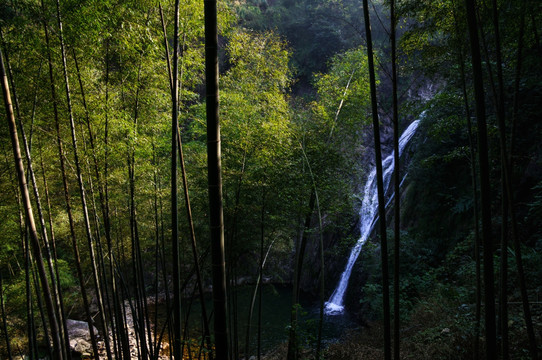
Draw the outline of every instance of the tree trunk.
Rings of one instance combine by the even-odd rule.
[[[226,279],[228,286],[227,298],[229,299],[228,307],[230,340],[231,352],[231,356],[235,359],[239,358],[239,344],[238,317],[237,288],[237,279],[236,274],[238,257],[234,253],[235,243],[238,228],[237,223],[239,213],[239,209],[241,190],[245,173],[247,158],[247,150],[245,150],[242,161],[241,172],[237,180],[237,185],[235,195],[234,208],[228,237],[226,239],[226,247],[230,250],[226,253],[228,266],[226,275]]]
[[[397,20],[395,10],[395,0],[391,0],[390,7],[390,14],[391,30],[390,34],[391,42],[392,87],[393,128],[394,132],[393,144],[394,150],[394,191],[395,195],[394,214],[394,293],[393,301],[394,317],[394,341],[393,352],[395,360],[399,360],[400,356],[400,314],[399,310],[400,302],[400,278],[399,274],[400,256],[400,187],[399,142],[399,125],[398,106],[397,89],[398,85],[397,68],[396,64],[397,60],[396,53],[396,30]]]
[[[385,203],[384,197],[382,161],[381,150],[379,123],[377,102],[375,73],[373,55],[371,31],[368,4],[368,0],[363,0],[364,18],[365,24],[369,74],[370,78],[370,83],[371,103],[374,135],[376,172],[377,182],[380,233],[381,241],[381,249],[383,298],[384,328],[384,359],[391,360],[391,336],[390,315],[389,292],[388,250],[387,247],[386,224]],[[398,193],[395,197],[398,198]]]
[[[476,291],[475,329],[474,338],[474,351],[473,355],[475,360],[479,358],[479,339],[480,329],[481,307],[481,280],[480,275],[481,271],[480,256],[480,246],[479,215],[477,175],[476,166],[476,160],[475,145],[473,137],[471,118],[471,113],[469,108],[468,97],[466,88],[465,71],[462,52],[460,52],[459,56],[462,84],[462,88],[467,124],[469,142],[471,170],[471,183],[473,198],[473,215],[475,231],[474,236],[475,277]]]
[[[467,18],[471,50],[471,57],[473,72],[475,103],[476,101],[476,115],[478,126],[478,151],[480,175],[483,251],[484,269],[484,289],[485,311],[486,351],[486,357],[489,359],[496,359],[496,331],[495,306],[493,252],[493,245],[491,229],[491,207],[487,131],[483,79],[477,23],[475,5],[475,0],[466,0]]]
[[[179,36],[179,0],[175,1],[175,19],[173,61],[173,75],[171,83],[172,87],[172,115],[171,138],[171,206],[172,242],[173,264],[173,290],[174,294],[173,305],[173,330],[174,338],[173,351],[175,359],[182,358],[182,346],[181,342],[182,330],[181,300],[180,298],[181,294],[180,263],[178,227],[178,206],[177,183],[177,144],[178,112],[178,58]]]
[[[34,265],[34,263],[31,252],[28,252],[28,261],[30,269],[30,273],[34,287],[39,314],[43,328],[44,339],[50,340],[49,333],[49,326],[48,328],[45,312],[43,305],[43,301],[40,295],[41,293],[39,283],[35,275],[36,271]],[[48,340],[46,344],[47,353],[50,358],[53,358],[53,353],[50,342]],[[34,340],[37,342],[37,333],[35,324],[34,323],[32,328]],[[33,317],[34,312],[31,306],[31,313]],[[37,345],[36,350],[37,352]],[[34,321],[34,319],[31,320]]]
[[[109,262],[107,270],[105,265],[104,254],[100,235],[97,208],[95,202],[94,188],[89,168],[89,175],[90,195],[92,200],[96,234],[96,242],[98,254],[98,260],[101,273],[106,305],[106,319],[111,322],[111,332],[113,344],[114,357],[117,358],[123,346],[129,350],[129,346],[127,342],[122,342],[123,337],[125,337],[124,325],[122,323],[122,317],[119,310],[121,305],[119,304],[117,290],[116,279],[113,268],[113,255],[111,251],[111,242],[110,223],[108,207],[105,194],[105,187],[99,166],[95,143],[96,137],[91,125],[90,113],[88,108],[76,50],[73,48],[73,57],[78,81],[81,94],[81,102],[83,106],[85,114],[85,120],[93,163],[94,173],[97,183],[100,203],[100,207],[103,219],[103,223],[107,245],[107,250]],[[106,39],[105,70],[105,100],[106,124],[108,121],[108,100],[109,94],[108,90],[109,80],[109,44]],[[86,142],[84,138],[84,131],[81,124],[81,133],[83,137],[84,150],[87,154]],[[111,283],[111,294],[107,278],[108,273]],[[107,146],[107,128],[104,141]],[[105,176],[107,178],[107,170],[104,168]],[[129,357],[129,352],[123,356]],[[112,300],[113,306],[110,305]],[[104,167],[108,167],[106,163]],[[90,167],[87,162],[87,167]]]
[[[474,337],[474,344],[473,359],[476,360],[480,357],[479,347],[481,310],[481,281],[480,244],[479,216],[478,193],[478,187],[476,165],[476,146],[474,140],[472,128],[471,113],[467,89],[464,58],[464,54],[461,46],[458,46],[458,61],[460,68],[461,86],[466,116],[469,146],[469,150],[471,173],[471,184],[473,200],[474,238],[475,276],[476,299],[475,312]],[[458,45],[464,42],[462,33],[459,29],[456,10],[453,13],[457,40]]]
[[[58,323],[55,314],[55,306],[52,297],[49,283],[44,265],[35,224],[31,202],[26,181],[17,132],[7,77],[4,65],[2,50],[0,48],[0,74],[2,77],[2,84],[3,94],[12,146],[16,170],[18,177],[20,190],[22,194],[26,220],[29,230],[31,243],[34,251],[39,275],[43,290],[43,296],[45,301],[51,329],[54,350],[54,354],[61,360],[63,359],[62,352],[63,347],[60,340]]]
[[[80,165],[73,113],[72,107],[66,56],[63,34],[63,28],[60,11],[60,2],[57,0],[56,3],[57,16],[59,31],[59,36],[61,51],[66,98],[70,125],[74,157],[74,160],[81,199],[85,229],[89,248],[89,252],[97,300],[101,321],[102,332],[105,344],[108,359],[111,360],[112,356],[109,341],[107,322],[105,316],[105,309],[103,304],[102,289],[100,283],[94,248],[92,232],[90,227],[90,223],[86,198],[86,192],[84,187]]]
[[[316,359],[318,360],[322,358],[321,350],[322,340],[323,317],[324,315],[324,291],[325,281],[324,273],[325,269],[324,264],[324,255],[323,232],[322,218],[321,211],[317,189],[315,178],[310,165],[303,146],[301,148],[312,182],[314,196],[318,215],[319,235],[320,259],[321,266],[320,281],[320,297],[319,320],[317,342],[316,355]]]
[[[118,352],[124,359],[130,359],[130,348],[128,336],[128,330],[124,321],[124,305],[119,287],[118,280],[114,270],[114,262],[115,256],[113,252],[113,246],[111,230],[111,224],[109,200],[108,176],[109,142],[109,75],[110,71],[109,56],[109,43],[108,40],[106,44],[105,67],[105,114],[104,137],[104,169],[103,184],[99,183],[103,188],[102,210],[103,214],[105,232],[108,250],[109,266],[109,271],[111,279],[113,302],[114,306],[116,334],[118,337]],[[95,166],[97,172],[98,170]]]
[[[65,168],[65,163],[63,147],[60,133],[58,109],[56,92],[56,88],[54,84],[54,79],[53,66],[50,49],[47,22],[43,22],[47,53],[47,57],[49,69],[49,78],[51,89],[51,95],[54,113],[54,119],[57,141],[64,194],[70,229],[70,235],[72,242],[77,272],[81,293],[86,314],[89,325],[89,329],[93,350],[96,358],[98,353],[96,337],[94,333],[94,322],[91,314],[86,290],[84,285],[85,281],[82,270],[81,265],[78,246],[75,233],[75,226],[71,208],[71,204]],[[43,0],[41,4],[45,13],[45,8]]]
[[[299,246],[296,250],[296,256],[294,273],[293,286],[291,317],[290,329],[289,333],[288,352],[287,359],[292,360],[297,359],[298,355],[297,331],[299,303],[299,297],[301,277],[304,255],[308,238],[308,234],[311,224],[312,213],[314,212],[315,202],[315,197],[314,188],[311,188],[311,193],[309,201],[309,208],[305,216],[305,220],[302,237]]]
[[[508,168],[513,169],[512,165],[514,149],[515,131],[519,109],[519,90],[522,67],[522,53],[524,45],[525,19],[526,8],[528,0],[522,0],[521,5],[520,24],[517,51],[517,63],[515,72],[514,89],[514,98],[511,136]],[[518,268],[518,272],[520,276],[520,283],[521,287],[523,308],[529,337],[531,355],[534,360],[538,355],[537,351],[536,339],[534,336],[534,332],[530,315],[530,308],[527,296],[521,253],[520,252],[520,245],[515,228],[514,219],[512,219],[512,227],[514,240],[516,263]],[[509,189],[512,189],[513,180],[511,170],[509,173]],[[514,204],[510,202],[510,208]]]
[[[12,359],[11,346],[10,339],[7,326],[7,318],[5,310],[4,298],[3,289],[2,276],[0,273],[0,307],[2,314],[2,323],[4,335],[4,338],[6,342],[6,350],[8,358],[10,360]]]
[[[225,360],[228,356],[228,340],[226,315],[227,311],[225,269],[224,231],[222,200],[221,157],[219,112],[218,63],[218,45],[216,0],[204,0],[205,29],[205,58],[206,92],[207,136],[209,206],[210,210],[209,215],[210,221],[212,260],[213,295],[214,311],[214,324],[216,355],[217,360]]]
[[[507,164],[508,160],[505,129],[505,104],[504,87],[502,69],[502,60],[500,38],[500,32],[498,20],[498,12],[496,0],[492,0],[492,5],[493,21],[495,42],[498,92],[493,88],[493,93],[495,100],[500,139],[501,169],[502,209],[501,207],[502,217],[500,256],[500,284],[499,323],[501,331],[501,355],[503,360],[508,360],[510,356],[509,349],[508,306],[508,238],[509,234],[508,217],[508,209],[510,200],[508,196],[507,188],[508,184],[508,169]]]
[[[181,167],[181,171],[187,218],[189,226],[192,250],[196,274],[199,292],[200,301],[202,312],[202,317],[204,329],[204,334],[208,350],[212,349],[209,325],[209,320],[207,313],[204,297],[199,258],[192,215],[191,204],[188,189],[188,185],[185,167],[182,142],[179,126],[177,126],[176,132],[179,157],[179,163]],[[163,30],[164,44],[166,52],[166,60],[170,82],[170,89],[173,97],[173,80],[170,58],[169,48],[165,23],[161,4],[159,4],[160,13]],[[179,99],[182,88],[181,85],[177,90]],[[179,82],[182,84],[182,62],[181,65],[181,78]],[[212,359],[212,351],[209,351],[210,359]],[[180,101],[179,100],[178,107],[179,109]]]
[[[60,328],[60,338],[64,345],[62,349],[64,358],[70,358],[69,353],[66,349],[69,349],[69,340],[67,337],[67,327],[64,315],[64,310],[60,287],[58,283],[58,276],[55,275],[55,267],[53,260],[45,222],[41,200],[31,157],[32,135],[32,126],[34,122],[35,109],[37,98],[37,88],[35,92],[32,113],[32,122],[29,139],[27,138],[22,120],[19,103],[16,90],[14,78],[9,59],[9,55],[7,51],[5,54],[5,63],[10,80],[14,103],[25,156],[27,164],[27,180],[30,179],[35,200],[43,243],[44,244],[47,267],[52,285],[52,293],[55,304],[55,315],[58,320]],[[0,28],[0,38],[5,49],[5,42]],[[38,73],[38,79],[41,72],[41,62]]]
[[[23,250],[25,261],[25,281],[26,303],[27,327],[28,351],[30,360],[37,359],[37,350],[35,326],[34,318],[32,289],[31,284],[31,263],[30,252],[29,239],[28,231],[24,231]],[[44,333],[47,333],[45,327],[44,328]],[[49,349],[48,349],[51,354],[50,347]]]
[[[516,64],[514,82],[514,96],[513,105],[512,120],[510,142],[510,153],[509,155],[510,167],[512,170],[513,162],[513,157],[515,146],[515,131],[517,122],[519,107],[519,92],[522,69],[525,32],[526,9],[528,0],[521,0],[520,22],[517,46]],[[511,181],[513,180],[511,173]]]

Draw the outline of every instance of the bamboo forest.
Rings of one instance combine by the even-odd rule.
[[[0,359],[189,360],[463,360],[541,360],[542,354],[542,0],[0,0],[0,72],[2,93],[0,139]]]

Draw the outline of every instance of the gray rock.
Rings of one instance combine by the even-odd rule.
[[[70,341],[70,346],[71,350],[76,352],[80,354],[87,354],[92,353],[91,337],[90,336],[89,326],[87,322],[69,319],[68,318],[67,323],[68,333]],[[97,329],[93,327],[94,332],[97,336],[98,332]]]
[[[73,346],[72,344],[72,340],[70,340],[70,347],[74,346],[73,347],[72,349],[76,352],[85,355],[83,354],[88,354],[92,353],[91,347],[92,349],[92,347],[90,343],[82,339],[79,339]]]
[[[69,319],[67,319],[68,334],[70,338],[81,338],[89,341],[91,340],[88,322]],[[96,335],[98,334],[98,330],[93,326],[93,330]]]

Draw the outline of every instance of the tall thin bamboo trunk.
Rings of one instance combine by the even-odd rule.
[[[502,205],[501,210],[502,223],[501,227],[500,264],[500,282],[499,323],[501,331],[501,355],[503,360],[507,360],[510,358],[509,349],[508,305],[508,246],[509,228],[508,209],[510,200],[508,196],[507,188],[508,184],[508,159],[505,129],[505,103],[501,48],[500,39],[500,28],[499,26],[497,2],[493,0],[492,4],[493,22],[495,42],[497,76],[498,86],[498,91],[493,87],[493,95],[495,99],[496,109],[500,138],[501,172]]]
[[[199,258],[192,214],[191,205],[188,189],[188,184],[185,166],[181,134],[180,129],[178,124],[176,132],[177,138],[177,144],[179,156],[179,162],[181,169],[183,187],[186,210],[187,220],[189,225],[191,244],[197,280],[201,307],[205,341],[207,345],[208,351],[212,348],[209,325],[209,320],[207,313],[204,297],[200,265],[199,264]],[[171,66],[169,46],[163,12],[161,4],[159,4],[160,13],[163,32],[164,43],[166,55],[166,59],[170,83],[170,89],[172,97],[174,96],[173,89],[173,78]],[[182,63],[181,61],[180,78],[178,81],[181,85],[177,89],[179,99],[182,91]],[[209,351],[210,359],[213,359],[212,351]],[[179,100],[177,106],[180,107],[180,100]]]
[[[523,60],[523,53],[525,34],[526,11],[528,0],[521,0],[520,17],[520,23],[518,32],[519,32],[517,44],[516,64],[514,80],[514,94],[512,118],[510,141],[510,153],[509,155],[510,167],[512,170],[513,161],[513,157],[515,146],[515,132],[519,109],[519,94]],[[511,173],[511,181],[513,180]]]
[[[29,193],[22,160],[10,93],[7,76],[5,70],[2,49],[0,49],[0,74],[2,78],[2,83],[3,95],[6,111],[12,146],[15,164],[20,190],[22,194],[26,220],[29,230],[30,239],[35,255],[38,272],[42,286],[43,296],[45,301],[50,324],[54,350],[54,354],[61,360],[63,359],[62,352],[63,346],[60,339],[58,322],[55,313],[55,305],[52,298],[51,291],[44,264],[38,237]]]
[[[508,300],[508,238],[509,234],[508,205],[509,201],[506,189],[506,167],[502,153],[506,147],[506,141],[504,133],[500,132],[501,170],[501,230],[500,253],[499,280],[499,292],[498,314],[499,320],[497,324],[497,335],[501,341],[501,355],[504,360],[508,360],[509,356]],[[488,78],[496,113],[497,121],[499,128],[505,122],[504,105],[505,98],[502,89],[502,68],[498,65],[501,60],[498,26],[494,26],[495,31],[494,33],[496,46],[495,49],[497,61],[497,85],[495,81],[493,69],[487,42],[484,32],[480,32],[481,35],[482,45],[486,58],[485,64],[488,71]],[[492,10],[495,18],[495,5]]]
[[[26,305],[27,327],[27,338],[29,358],[32,360],[37,359],[37,350],[35,326],[34,318],[33,303],[33,299],[31,283],[31,270],[32,272],[31,264],[30,251],[29,238],[28,231],[25,231],[23,236],[24,236],[23,244],[23,249],[25,261],[24,265],[25,273],[25,285]]]
[[[253,293],[248,315],[245,345],[245,358],[248,358],[250,355],[250,339],[252,318],[257,296],[259,294],[261,294],[261,288],[263,276],[264,254],[264,246],[265,232],[264,234],[265,226],[264,220],[265,218],[265,194],[266,192],[265,185],[263,185],[262,194],[262,200],[260,222],[260,257],[259,262],[258,275],[255,288]],[[262,322],[258,321],[258,334],[260,334],[261,328],[261,323]],[[259,343],[260,339],[258,337],[258,346],[257,355],[260,351],[260,347]],[[261,303],[259,305],[261,308]],[[258,318],[259,321],[259,315]]]
[[[40,231],[44,246],[47,268],[51,282],[53,299],[55,303],[55,315],[59,323],[60,329],[59,337],[64,344],[62,348],[64,358],[71,358],[69,351],[69,339],[67,335],[67,326],[64,314],[64,309],[58,275],[58,269],[54,263],[50,244],[47,233],[39,189],[37,183],[31,155],[31,142],[32,130],[30,133],[30,139],[27,138],[21,115],[14,79],[7,52],[5,55],[7,67],[14,99],[17,118],[27,165],[27,176],[31,181],[32,188],[37,210],[40,227]],[[34,122],[36,94],[34,97],[34,104],[32,114],[32,123]],[[38,75],[41,71],[41,63]],[[3,36],[2,41],[4,44]]]
[[[10,360],[12,359],[11,344],[7,326],[7,318],[5,309],[3,288],[2,277],[1,273],[0,272],[0,307],[2,314],[2,325],[4,334],[4,338],[6,342],[6,350],[8,358]]]
[[[384,359],[391,360],[391,337],[390,314],[389,286],[388,254],[386,228],[386,219],[383,180],[382,158],[381,151],[380,135],[378,111],[376,88],[376,83],[373,54],[371,30],[368,5],[368,0],[363,0],[364,17],[366,36],[366,40],[369,74],[370,79],[371,109],[373,122],[374,144],[378,199],[379,225],[381,245],[381,259],[383,296],[384,330]],[[398,193],[395,197],[398,198]]]
[[[511,219],[512,235],[514,239],[515,251],[524,315],[529,342],[529,349],[531,357],[534,360],[538,358],[536,341],[526,286],[521,251],[521,245],[518,238],[517,225],[513,199],[511,179],[511,169],[509,161],[508,148],[506,140],[505,105],[504,84],[502,66],[503,61],[501,51],[499,17],[497,0],[492,0],[494,33],[496,50],[497,62],[498,97],[496,96],[498,126],[499,130],[500,150],[502,169],[502,181],[503,201],[502,205],[503,219],[503,230],[501,248],[501,275],[502,279],[501,294],[501,304],[502,355],[505,360],[509,358],[508,330],[507,296],[508,248],[508,218],[507,214],[509,211]]]
[[[128,336],[128,330],[124,320],[123,310],[124,306],[119,288],[118,279],[115,273],[115,260],[111,230],[112,228],[111,224],[109,198],[108,175],[109,177],[109,165],[108,161],[109,157],[109,77],[110,73],[109,54],[109,41],[106,41],[105,68],[105,108],[104,141],[103,181],[98,181],[99,185],[105,234],[107,243],[107,249],[109,264],[109,274],[111,281],[114,312],[114,327],[118,343],[116,346],[119,356],[125,359],[130,359],[130,348]],[[100,179],[99,174],[100,172],[97,166],[97,158],[95,164],[95,170],[97,173],[97,178]]]
[[[302,269],[304,255],[308,239],[308,235],[311,224],[312,215],[314,211],[316,200],[314,188],[311,188],[311,194],[309,199],[308,210],[305,216],[303,231],[299,244],[295,251],[296,257],[295,262],[294,277],[293,281],[291,318],[289,335],[287,359],[292,360],[297,359],[298,355],[299,347],[297,340],[297,334],[299,303],[299,297]]]
[[[102,288],[100,284],[99,275],[96,260],[93,237],[89,218],[85,187],[84,187],[79,157],[77,141],[72,105],[67,65],[67,61],[63,33],[63,27],[60,10],[60,1],[56,0],[57,19],[58,23],[60,44],[62,60],[65,90],[71,134],[75,167],[81,200],[85,228],[89,249],[89,253],[93,276],[99,313],[101,321],[101,326],[108,360],[112,360],[112,357],[105,315],[105,309],[103,303]]]
[[[259,279],[260,279],[258,286],[258,321],[257,344],[257,360],[261,360],[262,323],[262,294],[263,268],[265,260],[263,250],[264,252],[265,226],[265,198],[266,192],[264,187],[262,198],[261,226],[260,249]],[[270,251],[272,243],[269,247]]]
[[[484,276],[485,326],[486,336],[486,355],[488,359],[495,359],[497,355],[496,328],[495,311],[493,251],[493,237],[491,229],[491,207],[490,188],[486,117],[485,108],[485,101],[482,68],[475,5],[475,0],[465,0],[467,13],[467,23],[469,32],[471,52],[471,57],[474,85],[474,92],[476,107],[476,114],[478,129],[477,133],[478,143],[478,153],[480,172],[480,182],[482,225]]]
[[[60,274],[58,266],[55,235],[53,222],[52,217],[52,210],[49,193],[48,187],[48,183],[45,174],[45,168],[43,163],[42,148],[40,144],[40,164],[42,172],[42,179],[44,186],[45,198],[47,207],[49,230],[50,228],[50,234],[52,255],[54,262],[55,273],[57,280],[56,284],[58,288],[60,307],[65,336],[65,341],[67,341],[66,348],[68,351],[67,357],[71,359],[71,355],[69,342],[69,338],[67,326],[67,318],[64,305],[63,297],[61,289],[60,278]]]
[[[18,218],[19,232],[21,243],[22,254],[24,259],[24,268],[20,268],[25,274],[25,289],[26,311],[26,329],[29,358],[32,360],[37,357],[36,352],[35,331],[33,313],[33,307],[31,286],[30,279],[30,255],[28,239],[28,233],[26,230],[25,221],[25,217],[19,187],[15,184],[16,180],[13,179],[13,175],[10,171],[9,176],[9,181],[13,186],[13,193],[16,198],[19,217]],[[6,166],[9,166],[8,155],[4,148],[4,157],[6,161]]]
[[[395,9],[395,0],[391,0],[390,5],[390,23],[391,30],[390,34],[391,44],[392,85],[392,116],[394,136],[393,138],[394,156],[394,191],[395,195],[394,214],[394,294],[393,298],[394,320],[394,337],[393,352],[395,360],[399,360],[400,356],[400,278],[400,201],[400,182],[399,131],[398,99],[397,92],[398,85],[397,66],[396,43],[396,33],[397,19]]]
[[[479,218],[479,211],[478,188],[476,160],[476,145],[474,139],[472,122],[466,80],[464,54],[461,46],[458,46],[457,60],[460,67],[461,89],[463,97],[469,144],[469,150],[471,177],[471,184],[473,200],[474,245],[475,271],[475,296],[476,300],[475,309],[474,336],[474,344],[473,359],[476,360],[480,358],[480,333],[481,311],[481,292],[482,288],[481,283],[480,239]],[[457,17],[457,13],[454,8],[453,14],[457,40],[458,45],[463,42],[463,34],[459,29],[459,22]]]
[[[228,307],[229,325],[231,357],[235,358],[239,358],[239,330],[237,292],[237,257],[236,259],[233,249],[237,246],[235,242],[237,238],[239,210],[241,191],[245,173],[247,157],[247,151],[245,151],[242,160],[241,171],[237,180],[237,185],[235,193],[234,208],[230,228],[229,235],[226,239],[226,248],[229,248],[226,254],[228,267],[226,276],[227,284],[230,284],[227,288],[227,296],[229,300]]]
[[[179,36],[179,0],[175,0],[175,22],[173,38],[173,61],[172,92],[172,115],[171,138],[171,218],[172,235],[173,275],[173,324],[173,351],[175,359],[180,359],[182,356],[182,346],[181,342],[182,332],[181,293],[180,254],[178,228],[178,206],[177,183],[177,136],[176,134],[178,126],[178,58]]]
[[[323,328],[324,306],[325,274],[324,253],[323,232],[322,217],[318,194],[316,182],[310,163],[303,147],[301,144],[301,148],[312,182],[313,190],[315,197],[315,202],[318,216],[319,234],[320,260],[320,292],[319,321],[317,339],[316,356],[314,357],[318,360],[323,358],[321,351],[322,349],[322,332]]]
[[[135,181],[135,172],[136,168],[135,159],[135,153],[139,115],[139,106],[141,85],[140,83],[142,67],[143,54],[141,54],[138,70],[133,121],[133,139],[130,145],[131,146],[128,166],[129,170],[130,216],[130,220],[132,247],[132,262],[134,271],[136,308],[137,312],[137,323],[138,335],[140,339],[141,349],[143,358],[153,358],[153,351],[151,330],[148,313],[146,290],[143,271],[143,264],[141,254],[141,249],[138,225],[137,212],[135,197],[136,186]]]
[[[110,296],[109,285],[107,277],[107,272],[104,257],[104,253],[102,245],[98,211],[95,199],[94,184],[91,173],[90,166],[88,159],[88,149],[82,122],[80,123],[83,147],[84,153],[87,154],[86,163],[92,211],[95,228],[98,265],[100,270],[101,282],[103,284],[105,308],[106,312],[105,317],[108,324],[113,317],[111,313],[115,306],[111,307],[111,300],[116,296]],[[106,238],[106,242],[110,240],[109,221],[105,208],[104,191],[96,153],[95,142],[95,136],[91,124],[90,112],[87,105],[86,96],[78,60],[76,49],[74,47],[72,51],[81,97],[81,102],[83,106],[85,115],[85,122],[88,133],[88,140],[91,148],[90,150],[93,162],[94,174],[96,178]],[[111,322],[112,327],[111,332],[114,354],[118,358],[118,349],[117,342],[118,332],[115,326],[116,322]],[[114,274],[110,271],[110,276],[112,283],[114,280]],[[108,69],[106,69],[106,82],[108,82]],[[111,288],[115,292],[115,285]],[[106,92],[108,91],[106,83]],[[110,258],[110,264],[112,263]]]
[[[228,356],[227,311],[225,271],[224,229],[222,199],[221,156],[219,110],[219,91],[218,82],[219,78],[218,65],[218,44],[216,0],[204,0],[205,33],[205,58],[206,92],[207,140],[208,168],[209,212],[211,239],[213,291],[214,315],[214,326],[216,353],[217,360],[226,360]]]
[[[64,344],[62,349],[64,358],[68,358],[69,352],[65,349],[69,349],[69,340],[67,336],[67,327],[64,315],[64,310],[60,287],[58,283],[58,276],[55,275],[56,264],[53,263],[44,217],[42,209],[41,200],[31,157],[32,138],[32,134],[37,98],[37,87],[35,88],[31,119],[30,137],[27,138],[22,119],[15,83],[14,77],[9,58],[9,54],[6,50],[5,55],[5,63],[7,70],[7,74],[10,81],[17,118],[17,123],[20,131],[25,157],[27,164],[27,183],[29,178],[31,182],[33,193],[35,199],[40,227],[40,231],[43,241],[48,270],[53,289],[52,293],[55,304],[55,314],[59,323],[61,332],[59,335]],[[6,44],[0,27],[0,39],[5,50]],[[37,79],[41,73],[41,64],[40,62]]]
[[[152,144],[152,151],[153,157],[152,161],[153,173],[153,185],[154,189],[153,196],[154,228],[155,246],[154,245],[155,257],[155,297],[154,301],[155,305],[154,328],[154,341],[153,346],[157,355],[159,352],[161,342],[159,339],[158,328],[159,330],[158,313],[157,306],[159,299],[159,293],[158,289],[160,288],[159,283],[160,269],[160,262],[162,258],[160,251],[159,218],[158,213],[158,187],[159,189],[158,180],[158,169],[156,155],[156,147],[153,139]]]
[[[479,216],[478,184],[476,166],[476,146],[474,141],[472,121],[471,120],[471,114],[466,87],[465,68],[462,52],[459,52],[459,58],[463,97],[467,122],[467,126],[469,143],[469,152],[471,167],[471,184],[473,199],[473,207],[474,237],[475,278],[476,296],[474,335],[474,350],[473,355],[475,360],[479,359],[479,342],[481,314],[481,276],[480,241]]]
[[[35,297],[38,309],[39,314],[43,328],[44,339],[50,339],[49,334],[49,327],[48,327],[42,298],[38,295],[41,294],[41,290],[38,279],[37,280],[35,265],[32,257],[32,253],[29,251],[29,262],[30,270],[32,281],[34,288]],[[47,355],[51,358],[53,358],[53,351],[51,345],[49,341],[46,342]],[[33,336],[37,343],[37,328],[35,325],[33,329],[34,333]]]
[[[89,329],[93,351],[97,358],[98,352],[96,336],[94,332],[94,322],[90,312],[88,298],[85,286],[85,281],[82,270],[78,246],[75,231],[75,226],[73,217],[69,190],[65,167],[65,160],[63,146],[60,132],[58,106],[56,91],[54,80],[53,64],[52,59],[48,31],[48,27],[47,22],[43,21],[44,32],[46,43],[49,72],[49,80],[51,88],[51,98],[53,106],[54,116],[54,122],[56,133],[57,143],[64,194],[70,229],[70,233],[79,283],[87,320],[89,324]],[[41,2],[43,12],[45,12],[45,5],[43,0]]]
[[[525,21],[526,11],[529,1],[521,0],[520,17],[520,23],[517,47],[517,62],[515,71],[514,88],[514,97],[510,144],[508,169],[512,169],[515,133],[519,109],[519,90],[522,68],[522,55],[524,44]],[[525,320],[527,325],[530,347],[531,358],[536,358],[538,355],[537,350],[536,339],[534,335],[530,313],[530,307],[527,296],[523,264],[520,250],[521,246],[518,237],[514,216],[512,200],[509,204],[511,208],[512,224],[512,232],[515,251],[515,256],[516,262],[520,276],[520,284],[522,296],[522,302]],[[508,189],[513,189],[513,179],[511,171],[509,173],[509,184]]]

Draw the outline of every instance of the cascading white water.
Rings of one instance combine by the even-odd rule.
[[[344,309],[343,301],[353,266],[359,255],[364,244],[370,235],[377,219],[378,198],[376,178],[376,166],[369,175],[365,185],[362,204],[360,211],[360,237],[351,252],[345,269],[341,275],[339,283],[328,301],[325,305],[325,313],[328,315],[334,315],[341,314]],[[388,189],[394,169],[394,151],[382,161],[383,173],[384,189]],[[419,123],[419,119],[410,124],[399,139],[399,155],[400,157],[405,147],[415,133]]]

